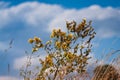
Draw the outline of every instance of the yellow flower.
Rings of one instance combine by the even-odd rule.
[[[66,57],[67,56],[67,52],[64,52],[64,56]]]
[[[72,41],[67,41],[65,42],[69,45],[71,42]]]
[[[37,48],[41,48],[45,46],[41,43],[42,44],[36,44],[35,47]]]
[[[47,64],[49,64],[51,67],[53,65],[53,61],[51,56],[48,55],[45,60]]]
[[[34,52],[38,51],[38,48],[32,48],[32,52]]]
[[[83,18],[83,23],[86,23],[86,18]]]
[[[34,41],[34,40],[30,38],[28,41],[29,43],[33,43]]]
[[[50,40],[46,42],[46,45],[51,44],[53,42]]]
[[[73,35],[74,34],[68,34],[68,39],[72,39]]]
[[[51,57],[49,56],[50,55],[46,56],[46,62],[47,62],[51,61]]]
[[[41,39],[37,37],[34,37],[34,41],[37,43],[40,43],[41,41]]]
[[[83,28],[86,24],[86,19],[84,17],[82,23],[81,21],[81,26],[83,26]]]
[[[67,34],[65,32],[61,32],[61,36],[65,36]]]
[[[53,28],[53,32],[56,32],[58,30],[54,29]]]
[[[56,37],[54,36],[56,35],[52,32],[50,36],[50,38]]]
[[[86,20],[85,17],[81,23],[80,23],[76,29],[77,32],[79,32],[84,29],[84,28],[86,24]]]
[[[61,36],[61,32],[62,34],[61,29],[58,29],[56,33],[57,38],[58,37]]]
[[[61,29],[59,29],[58,28],[57,33],[61,33]]]
[[[51,32],[50,38],[54,38],[56,36],[57,30],[55,29],[53,29],[52,34]]]
[[[72,59],[74,57],[72,53],[70,51],[68,54],[69,59]]]
[[[63,40],[64,39],[65,42],[67,40],[67,36],[64,36]]]
[[[61,43],[58,41],[56,41],[55,44],[56,47],[59,48],[61,47]]]
[[[82,30],[83,28],[84,27],[80,25],[82,24],[79,24],[76,30],[78,32]]]
[[[67,45],[66,41],[65,43],[64,41],[62,44],[62,49],[65,50],[68,48]]]

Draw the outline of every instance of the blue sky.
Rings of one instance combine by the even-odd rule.
[[[96,37],[93,42],[93,54],[95,58],[101,59],[102,54],[106,54],[112,51],[112,50],[116,50],[120,49],[120,1],[118,0],[68,0],[70,1],[64,0],[17,0],[19,1],[13,0],[1,0],[0,3],[0,80],[7,80],[7,78],[11,78],[13,80],[18,78],[19,73],[19,69],[22,64],[23,66],[23,62],[25,58],[25,52],[23,51],[29,51],[30,53],[30,46],[27,42],[28,39],[37,36],[41,37],[42,40],[46,41],[49,39],[49,35],[52,29],[56,28],[60,28],[65,31],[65,21],[67,20],[69,21],[74,20],[78,22],[80,22],[82,18],[86,18],[88,20],[92,20],[93,22],[92,26],[95,28],[97,34]],[[9,42],[13,39],[13,42],[11,50],[10,48],[7,52],[3,51],[8,48],[9,48]],[[10,73],[8,76],[8,70],[7,72],[8,67],[7,67],[9,63],[10,65]],[[41,50],[40,54],[43,55]]]
[[[72,0],[67,1],[69,0],[16,0],[18,1],[14,0],[0,0],[2,1],[9,2],[13,3],[10,5],[16,5],[24,2],[31,1],[29,2],[36,1],[41,2],[49,4],[57,4],[63,6],[67,8],[78,8],[79,9],[80,8],[87,7],[94,4],[99,5],[103,7],[110,6],[115,7],[119,7],[120,3],[119,0],[99,0],[101,1],[95,0],[74,0],[76,1]]]

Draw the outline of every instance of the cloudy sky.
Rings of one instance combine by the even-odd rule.
[[[116,50],[120,49],[120,1],[118,0],[67,0],[25,0],[18,0],[20,1],[14,0],[0,0],[0,80],[17,80],[19,75],[19,70],[25,59],[25,51],[31,52],[30,51],[31,46],[29,45],[27,41],[29,38],[33,38],[35,36],[41,37],[42,40],[46,41],[49,39],[49,35],[53,28],[60,28],[65,31],[65,21],[69,21],[74,20],[79,23],[82,19],[82,18],[86,18],[87,20],[91,20],[93,21],[92,26],[94,27],[97,34],[96,37],[93,42],[93,51],[92,51],[95,58],[102,59],[101,55],[111,52],[112,50]],[[10,46],[10,42],[13,41],[11,45],[12,47],[13,48],[9,48]],[[44,54],[42,51],[40,53],[42,57]],[[10,69],[9,74],[8,72],[8,65]]]

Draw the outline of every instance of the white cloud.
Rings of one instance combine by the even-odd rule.
[[[25,64],[27,60],[27,58],[25,57],[21,57],[23,58],[17,58],[14,62],[14,68],[19,70],[24,64],[25,66]]]
[[[0,76],[0,80],[20,80],[18,78],[10,76]]]
[[[27,65],[28,60],[28,56],[22,56],[24,57],[20,57],[15,59],[13,64],[14,68],[15,69],[19,70],[20,68],[25,67],[26,63]],[[32,67],[33,66],[37,66],[41,63],[39,61],[40,57],[42,59],[44,59],[46,54],[42,54],[44,55],[40,55],[39,57],[35,56],[37,57],[33,56],[31,58],[31,66],[32,64],[31,69]]]
[[[42,26],[47,24],[51,19],[60,13],[61,13],[62,9],[60,6],[56,5],[51,5],[42,3],[34,2],[25,2],[27,3],[23,3],[19,5],[15,6],[2,10],[0,10],[0,15],[3,15],[1,16],[0,16],[0,20],[1,24],[0,27],[4,27],[9,24],[16,22],[14,21],[23,22],[23,24],[27,24],[27,26],[38,26],[42,27],[40,26],[42,23]]]
[[[81,9],[66,9],[58,5],[52,5],[43,3],[35,2],[25,2],[27,3],[23,3],[16,6],[12,6],[12,7],[0,10],[0,15],[3,15],[1,16],[0,17],[0,28],[3,28],[7,26],[11,27],[13,27],[8,25],[13,24],[15,24],[17,22],[22,22],[21,26],[22,25],[25,25],[30,27],[31,26],[36,27],[40,27],[40,29],[44,29],[46,27],[47,30],[50,31],[54,28],[63,28],[61,29],[65,30],[65,21],[67,20],[69,21],[74,20],[78,22],[80,22],[83,17],[87,18],[89,20],[93,20],[93,25],[97,31],[98,36],[103,37],[103,38],[115,36],[119,36],[120,32],[119,31],[120,27],[119,29],[120,22],[119,24],[120,18],[120,10],[115,8],[110,7],[106,7],[104,8],[97,5],[92,5],[92,6]],[[104,33],[105,32],[107,33]]]
[[[54,28],[58,28],[59,26],[63,28],[61,29],[65,29],[65,20],[77,20],[75,21],[80,22],[81,19],[85,17],[86,18],[89,20],[93,20],[93,25],[97,31],[96,31],[99,37],[103,37],[103,38],[115,36],[119,36],[117,35],[120,34],[118,31],[119,27],[120,23],[119,25],[120,17],[119,18],[120,14],[120,10],[110,7],[103,8],[97,5],[94,5],[90,6],[91,7],[76,10],[74,9],[64,10],[64,12],[58,15],[50,22],[49,26],[49,30],[52,30]]]
[[[23,65],[25,68],[25,64],[26,66],[28,59],[27,61],[27,57],[24,56],[24,57],[17,58],[14,62],[14,69],[20,70],[18,69],[22,68]],[[36,65],[40,63],[38,63],[39,61],[39,59],[37,58],[33,59],[31,59],[31,63],[32,65]]]

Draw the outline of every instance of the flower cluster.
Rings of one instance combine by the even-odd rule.
[[[93,27],[91,25],[91,21],[90,21],[87,23],[86,19],[83,19],[81,23],[77,25],[78,24],[74,21],[70,22],[66,22],[66,24],[67,32],[65,32],[60,29],[54,29],[51,34],[50,36],[51,40],[47,41],[46,44],[43,45],[41,39],[37,37],[34,37],[34,39],[30,39],[27,41],[31,44],[33,44],[33,48],[32,52],[34,52],[38,50],[40,48],[44,48],[48,55],[46,56],[44,60],[40,59],[39,60],[42,66],[36,78],[36,80],[43,80],[47,79],[50,80],[49,74],[51,74],[53,73],[54,75],[52,79],[53,80],[60,78],[58,79],[64,79],[64,76],[65,76],[72,72],[76,71],[80,74],[84,73],[86,70],[87,61],[90,59],[89,55],[91,51],[91,47],[92,47],[91,41],[94,37],[96,33],[94,31]],[[51,68],[52,67],[55,69],[46,74],[45,76],[43,73],[45,73],[47,69]],[[60,77],[60,75],[62,75],[64,74],[66,75]],[[65,67],[63,72],[62,67]],[[64,71],[65,73],[63,73]]]
[[[49,55],[45,57],[45,61],[42,61],[40,58],[40,61],[42,65],[43,66],[48,67],[46,66],[51,67],[53,66],[53,60],[51,55]]]
[[[38,51],[38,49],[43,47],[43,45],[41,39],[37,37],[32,38],[34,39],[31,38],[27,41],[31,44],[33,44],[32,52],[34,52]]]
[[[65,51],[69,50],[70,47],[69,46],[73,38],[74,37],[72,33],[68,34],[66,32],[62,32],[61,29],[58,29],[57,31],[55,28],[51,34],[51,38],[54,38],[55,40],[55,45],[56,49],[57,49]]]

